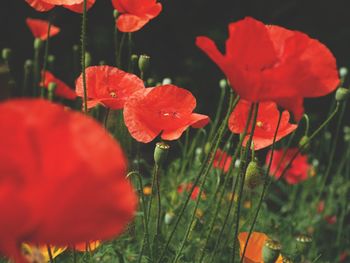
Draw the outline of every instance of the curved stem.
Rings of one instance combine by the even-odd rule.
[[[83,89],[84,93],[83,100],[83,105],[84,111],[87,115],[88,110],[87,105],[87,93],[86,74],[86,65],[85,61],[86,49],[86,38],[87,18],[87,0],[84,0],[83,3],[83,9],[82,22],[81,41],[82,50],[81,57],[82,74],[83,84]]]
[[[265,173],[264,179],[264,183],[262,192],[260,198],[256,212],[248,234],[247,239],[245,243],[242,255],[240,262],[242,263],[243,261],[246,250],[250,237],[252,233],[259,214],[261,207],[269,181],[269,174],[271,167],[275,148],[275,144],[278,132],[278,130],[280,126],[282,115],[280,112],[275,132],[274,134],[270,157],[268,167]]]
[[[307,136],[309,132],[310,125],[310,121],[308,115],[306,114],[304,114],[303,117],[305,120],[305,131],[304,135]]]

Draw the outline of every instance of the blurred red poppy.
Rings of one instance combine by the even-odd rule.
[[[275,132],[277,127],[279,116],[279,112],[275,103],[271,102],[263,102],[259,104],[257,120],[253,137],[254,149],[259,150],[266,147],[272,145]],[[238,134],[243,133],[245,128],[249,113],[250,108],[252,103],[245,100],[241,99],[235,108],[230,117],[229,122],[229,129],[234,133]],[[292,132],[297,128],[297,125],[289,123],[290,115],[288,111],[284,111],[280,114],[282,114],[280,123],[276,138],[276,141],[278,141]],[[245,146],[250,136],[251,127],[250,123],[250,127],[246,136],[243,143]]]
[[[98,103],[108,108],[115,109],[122,109],[128,97],[137,91],[145,89],[143,81],[135,75],[130,73],[125,72],[117,68],[109,66],[93,66],[86,69],[87,87],[88,102],[87,103],[88,108],[95,107]],[[76,94],[81,97],[84,96],[82,75],[81,74],[76,83]]]
[[[140,142],[147,143],[153,140],[161,133],[161,138],[165,140],[177,140],[189,126],[196,128],[203,128],[209,121],[209,116],[193,113],[193,111],[196,106],[196,100],[190,92],[182,88],[177,87],[173,85],[164,85],[153,88],[143,89],[133,94],[127,101],[124,108],[124,117],[125,123],[132,137]]]
[[[75,92],[65,83],[54,76],[51,72],[47,71],[45,71],[44,79],[44,83],[41,83],[42,87],[47,88],[50,82],[53,82],[57,84],[57,86],[55,90],[55,94],[56,96],[71,100],[74,100],[77,96]]]
[[[44,41],[47,40],[48,36],[48,30],[49,24],[46,20],[28,18],[27,17],[26,22],[34,37],[34,38],[38,38]],[[52,37],[56,35],[60,32],[60,28],[57,27],[53,25],[51,25],[50,32],[50,37]]]
[[[193,183],[183,183],[178,186],[177,191],[180,194],[182,194],[184,191],[189,192],[193,186]],[[190,198],[193,200],[196,200],[199,194],[200,190],[201,189],[197,186],[195,186]],[[202,193],[201,198],[203,199],[207,198],[203,190]]]
[[[0,209],[2,213],[0,220],[0,253],[15,258],[20,262],[20,244],[23,242],[41,245],[48,244],[55,246],[60,246],[76,244],[88,240],[103,240],[111,238],[120,233],[132,218],[136,208],[137,198],[130,184],[126,179],[126,159],[120,147],[104,129],[92,119],[77,112],[68,111],[63,107],[44,100],[34,99],[21,99],[4,102],[0,104],[0,125],[7,128],[0,131]]]
[[[228,172],[229,169],[232,161],[232,157],[230,156],[225,152],[220,149],[218,149],[215,154],[213,162],[213,166],[214,168],[218,168],[224,171],[225,173]]]
[[[25,0],[29,5],[35,9],[40,12],[45,12],[49,11],[55,7],[56,6],[62,6],[70,10],[78,13],[82,13],[83,11],[83,6],[84,0]],[[91,8],[94,4],[96,0],[87,0],[87,10]]]
[[[298,154],[296,158],[293,161],[290,166],[286,171],[283,177],[289,184],[296,184],[305,180],[308,178],[308,173],[310,166],[307,161],[308,157],[305,155]],[[282,160],[284,150],[282,149],[274,151],[273,157],[271,165],[270,174],[275,176],[276,179],[280,178],[285,168],[289,163],[292,158],[298,150],[297,148],[288,148],[283,159]],[[266,157],[266,163],[268,164],[270,160],[271,152],[270,150]]]
[[[337,216],[335,215],[328,215],[324,217],[324,218],[328,224],[332,225],[336,223],[337,221]]]
[[[336,89],[339,81],[335,58],[325,45],[301,32],[288,30],[282,27],[264,24],[252,18],[248,17],[240,21],[229,24],[229,37],[226,42],[226,53],[222,54],[211,39],[202,36],[197,38],[196,44],[201,49],[218,65],[228,78],[234,90],[244,99],[252,102],[265,101],[273,101],[282,107],[292,112],[296,120],[301,119],[303,112],[303,97],[318,97],[328,94]]]
[[[152,19],[159,15],[162,9],[162,5],[160,3],[156,3],[156,0],[111,0],[114,7],[120,14],[116,21],[116,25],[119,30],[123,32],[134,32],[139,30]]]

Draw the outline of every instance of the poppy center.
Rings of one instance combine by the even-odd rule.
[[[174,111],[165,111],[161,110],[160,112],[159,110],[159,114],[161,118],[180,118],[180,116],[178,112]]]
[[[110,91],[110,95],[112,98],[116,98],[117,96],[116,92],[112,91],[111,93]]]
[[[262,121],[257,121],[256,126],[260,128],[262,128],[264,124],[263,123]]]

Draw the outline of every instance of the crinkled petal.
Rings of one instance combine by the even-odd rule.
[[[79,13],[83,13],[83,7],[84,3],[80,3],[82,4],[68,5],[63,5],[63,7],[68,9],[74,12]],[[88,0],[87,3],[87,10],[88,10],[95,4],[96,0]]]
[[[35,38],[39,38],[44,41],[48,38],[48,32],[49,24],[48,22],[44,20],[38,19],[27,18],[26,21],[27,24],[32,33]],[[52,37],[56,35],[60,32],[60,28],[57,27],[53,25],[51,25],[50,32],[50,37]]]
[[[43,0],[25,0],[31,7],[40,12],[45,12],[49,11],[55,7],[55,5],[52,5],[42,1]]]
[[[145,17],[141,17],[136,15],[128,14],[122,14],[117,18],[116,23],[116,25],[119,31],[124,32],[134,32],[140,30],[143,26],[149,22],[149,18]]]

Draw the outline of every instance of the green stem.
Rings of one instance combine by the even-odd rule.
[[[38,47],[34,49],[34,62],[33,79],[33,92],[34,96],[38,96],[40,94],[39,91],[40,84],[39,86],[40,72],[40,47]]]
[[[271,167],[275,148],[275,144],[278,132],[278,130],[280,126],[282,115],[280,112],[275,132],[274,134],[270,157],[267,169],[265,173],[264,179],[264,183],[262,192],[260,198],[256,212],[248,234],[247,239],[245,243],[242,255],[240,262],[242,263],[243,261],[246,250],[250,237],[252,233],[259,214],[261,207],[266,191],[267,188],[269,184],[269,174]]]
[[[122,54],[124,43],[125,43],[126,33],[123,33],[121,39],[118,52],[117,53],[117,61],[116,66],[119,68],[121,68],[122,64]]]
[[[82,48],[81,52],[81,62],[82,70],[83,88],[84,92],[83,101],[83,106],[85,114],[89,113],[88,112],[87,103],[87,96],[88,98],[87,92],[86,73],[86,63],[85,59],[86,53],[86,38],[87,18],[87,0],[84,0],[83,3],[82,25],[81,38],[81,44]]]
[[[161,198],[160,187],[160,183],[159,168],[157,164],[156,166],[157,172],[155,173],[156,177],[156,183],[157,201],[157,213],[156,230],[156,239],[158,242],[158,239],[161,233]]]
[[[245,150],[243,160],[241,160],[240,167],[238,175],[242,174],[241,177],[241,182],[239,192],[236,209],[236,221],[235,228],[233,245],[232,252],[232,262],[234,263],[235,261],[235,254],[236,250],[238,233],[239,229],[240,213],[241,203],[243,192],[244,185],[245,181],[245,177],[246,173],[245,172],[247,168],[249,155],[249,150],[250,150],[254,134],[257,120],[259,105],[260,104],[255,104],[254,107],[254,114],[253,119],[252,126],[247,144],[246,143]]]
[[[209,140],[211,140],[214,133],[218,125],[220,117],[222,110],[224,98],[225,98],[226,90],[227,89],[223,88],[222,87],[219,100],[218,107],[214,120],[214,122],[210,130],[209,136]]]
[[[303,117],[305,120],[305,131],[304,135],[307,136],[309,132],[310,125],[310,121],[308,115],[306,114],[304,114]]]
[[[49,19],[48,26],[47,34],[47,38],[45,44],[44,59],[43,63],[43,67],[41,77],[41,85],[45,86],[45,82],[46,74],[45,74],[47,67],[47,62],[48,58],[49,46],[50,33],[52,25],[51,19]],[[40,91],[41,97],[42,98],[44,98],[45,94],[45,91],[43,87],[41,87],[41,93]]]
[[[115,64],[118,68],[118,60],[119,62],[118,58],[119,54],[118,47],[118,30],[116,26],[114,26],[114,39],[115,55]]]
[[[54,261],[51,249],[50,245],[47,245],[47,249],[49,257],[49,261],[50,263],[54,263]]]

